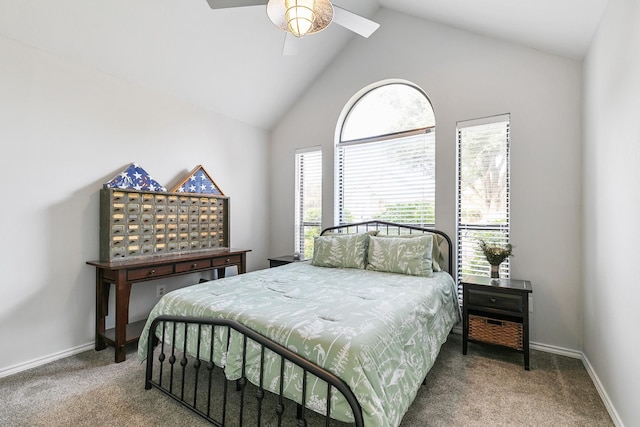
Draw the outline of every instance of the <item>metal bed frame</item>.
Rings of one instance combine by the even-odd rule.
[[[349,405],[353,414],[356,427],[364,426],[362,410],[354,394],[342,379],[266,337],[233,320],[194,318],[174,316],[160,316],[153,321],[149,329],[146,369],[145,389],[155,388],[216,426],[235,425],[242,426],[246,421],[248,410],[252,414],[247,425],[293,425],[305,427],[311,422],[327,425],[343,424],[332,419],[331,398],[327,398],[324,416],[305,407],[308,377],[313,375],[327,383],[327,397],[340,392]],[[200,354],[189,356],[186,350],[187,336],[190,325],[197,325],[197,348],[200,353],[202,334],[209,332],[213,338],[218,328],[237,331],[242,337],[242,371],[239,380],[230,381],[225,378],[223,369],[214,363],[214,340],[210,339],[209,360],[201,360]],[[352,233],[376,230],[389,234],[415,234],[428,232],[443,236],[446,248],[446,271],[452,272],[451,239],[441,231],[409,225],[380,221],[369,221],[326,228],[320,235],[331,233]],[[293,402],[283,395],[283,384],[285,380],[285,367],[288,362],[303,370],[302,391],[300,401]],[[280,356],[279,393],[271,393],[264,387],[262,371],[266,352],[272,352]],[[246,349],[251,340],[260,346],[260,384],[251,384],[245,375]],[[184,343],[182,349],[166,342],[175,343],[176,330],[180,327],[184,328]],[[159,326],[163,337],[157,338],[155,334]],[[227,333],[225,353],[232,333]],[[295,411],[290,409],[295,403]]]

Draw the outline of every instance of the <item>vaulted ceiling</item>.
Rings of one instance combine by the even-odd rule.
[[[0,0],[0,35],[67,60],[206,108],[222,115],[265,129],[271,127],[352,38],[360,37],[337,25],[331,25],[321,33],[300,39],[298,56],[281,56],[284,33],[270,23],[262,6],[212,10],[205,0],[38,0]],[[336,0],[337,5],[375,20],[376,12],[381,7],[559,55],[579,60],[584,57],[608,0]]]

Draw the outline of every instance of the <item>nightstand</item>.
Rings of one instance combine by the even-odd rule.
[[[270,268],[276,267],[288,264],[294,262],[302,261],[304,259],[295,259],[294,255],[287,255],[283,256],[275,257],[268,259],[270,264]]]
[[[529,371],[529,294],[533,292],[531,282],[526,280],[504,279],[496,279],[480,276],[463,276],[461,282],[463,289],[463,354],[467,354],[468,341],[474,341],[488,343],[508,347],[520,352],[524,355],[524,369]]]

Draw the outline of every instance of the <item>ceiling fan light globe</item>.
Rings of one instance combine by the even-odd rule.
[[[294,36],[298,37],[302,37],[310,31],[312,27],[312,21],[306,18],[296,18],[289,21],[288,26],[289,32],[291,32]]]
[[[307,34],[312,34],[320,31],[327,27],[331,22],[333,18],[333,7],[329,0],[269,0],[267,4],[267,14],[272,23],[283,30],[297,37],[301,37]]]
[[[285,3],[286,8],[285,17],[289,31],[294,35],[298,37],[301,37],[305,35],[312,29],[315,18],[315,14],[313,8],[314,4],[314,0],[286,0]]]

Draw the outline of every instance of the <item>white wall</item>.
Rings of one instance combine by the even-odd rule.
[[[585,320],[584,352],[616,409],[619,425],[636,426],[640,419],[640,407],[637,400],[640,395],[640,374],[638,368],[640,349],[637,327],[639,318],[636,298],[638,285],[634,268],[640,254],[637,242],[640,237],[640,167],[640,39],[640,3],[636,0],[609,0],[608,6],[584,64],[584,237],[583,263]]]
[[[325,227],[333,224],[333,154],[334,134],[341,111],[352,95],[371,83],[390,78],[410,80],[420,86],[431,99],[436,115],[437,194],[436,207],[437,227],[455,236],[455,139],[456,121],[511,112],[512,136],[512,242],[515,246],[515,256],[512,260],[513,277],[533,280],[534,310],[532,317],[532,342],[580,351],[582,347],[582,314],[580,264],[581,230],[581,66],[579,62],[547,54],[382,9],[373,17],[382,27],[369,39],[356,38],[334,62],[272,131],[271,140],[271,256],[293,252],[294,149],[298,147],[321,145],[323,149],[323,220]]]
[[[2,227],[0,299],[0,373],[79,348],[93,341],[95,320],[95,271],[84,262],[98,258],[99,214],[99,191],[102,185],[132,162],[137,162],[159,182],[170,188],[181,180],[195,166],[201,163],[231,200],[231,242],[234,247],[252,249],[248,256],[248,269],[266,268],[268,223],[267,170],[267,133],[233,121],[49,55],[4,38],[0,38],[0,181],[4,190],[0,220]],[[155,302],[155,286],[135,285],[132,294],[131,320],[143,318]],[[195,279],[184,276],[175,286],[191,283]]]

